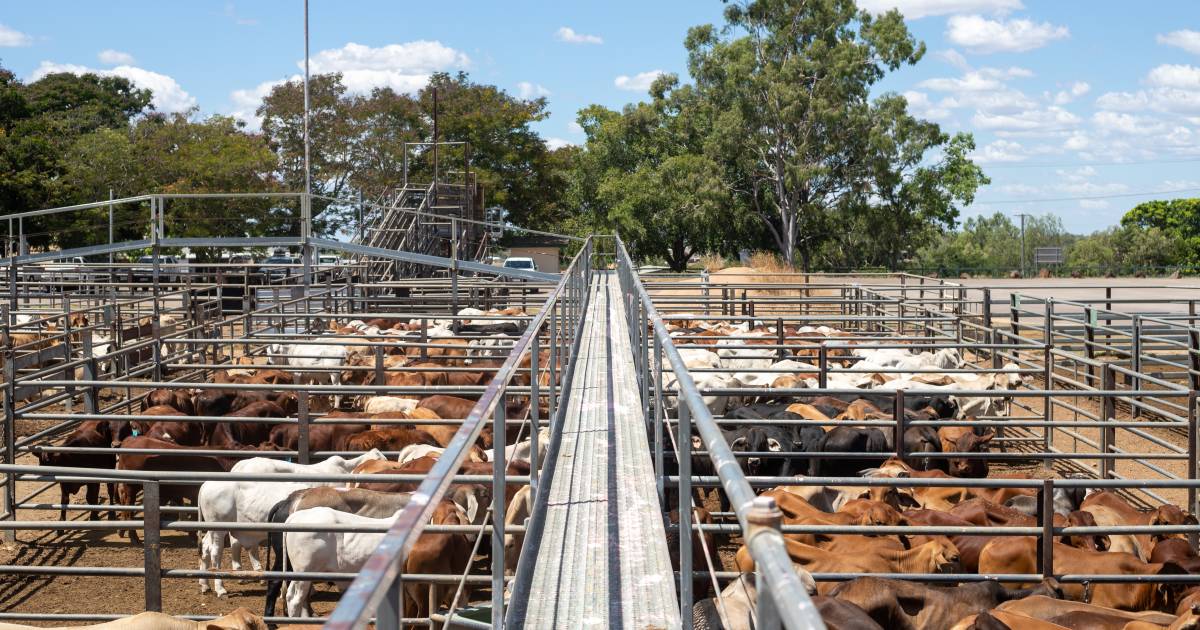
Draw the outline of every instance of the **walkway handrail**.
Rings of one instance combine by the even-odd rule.
[[[755,562],[761,585],[763,580],[773,604],[765,605],[761,587],[759,594],[760,613],[766,613],[768,606],[774,609],[786,628],[793,630],[825,630],[822,619],[791,563],[777,519],[773,527],[762,523],[752,511],[760,511],[754,504],[756,496],[698,389],[642,283],[623,242],[618,235],[616,239],[618,269],[625,292],[638,301],[645,314],[645,318],[652,326],[657,343],[676,377],[680,412],[690,411],[691,421],[699,432],[741,527],[746,545]],[[690,508],[691,493],[680,489],[680,555],[689,554],[691,549],[689,525],[684,507]],[[682,451],[680,461],[690,456],[691,438],[687,435],[679,435],[678,442]],[[691,627],[690,601],[685,601],[681,607],[684,627]],[[684,582],[691,583],[687,565],[682,565]],[[688,423],[680,417],[681,433]],[[649,369],[644,365],[644,378],[649,377]],[[639,320],[633,317],[631,327],[637,326]]]
[[[372,611],[386,602],[386,611],[377,615],[376,627],[382,630],[399,629],[402,598],[399,587],[402,569],[407,556],[428,523],[457,471],[466,459],[488,419],[497,418],[496,439],[503,442],[503,404],[507,386],[518,372],[522,357],[534,350],[539,332],[552,314],[558,312],[557,300],[585,295],[591,272],[592,239],[589,238],[500,368],[443,453],[429,472],[356,578],[346,590],[324,627],[331,630],[355,630],[366,626]],[[493,537],[503,537],[504,495],[502,479],[497,479],[500,491],[493,490]],[[583,310],[565,303],[560,324],[576,327]],[[498,448],[496,478],[504,474],[503,448]],[[503,554],[501,545],[499,555],[501,592],[503,588]],[[493,544],[493,571],[496,567],[497,546]],[[535,394],[530,403],[536,406],[539,396]],[[538,379],[535,375],[531,380],[535,385]]]

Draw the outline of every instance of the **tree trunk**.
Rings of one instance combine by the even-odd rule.
[[[682,272],[686,270],[689,256],[687,251],[685,242],[681,238],[676,238],[671,244],[667,258],[667,263],[672,272]]]

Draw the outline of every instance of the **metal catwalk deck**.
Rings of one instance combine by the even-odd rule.
[[[599,271],[593,276],[589,306],[552,479],[543,529],[523,621],[527,628],[678,628],[680,620],[675,584],[656,493],[645,419],[641,407],[622,296],[616,275]]]

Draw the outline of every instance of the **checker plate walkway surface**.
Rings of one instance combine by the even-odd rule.
[[[526,628],[679,628],[680,618],[676,589],[655,488],[654,476],[620,288],[615,274],[598,272],[593,276],[591,292],[552,482],[543,492],[549,492],[547,511],[523,621]]]

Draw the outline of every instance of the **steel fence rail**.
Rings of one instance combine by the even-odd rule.
[[[758,610],[761,625],[768,627],[776,614],[788,629],[824,630],[824,622],[791,564],[779,527],[781,515],[772,503],[756,498],[722,433],[704,402],[660,316],[639,278],[637,269],[618,235],[616,241],[618,272],[628,304],[636,315],[630,317],[632,331],[643,350],[649,347],[646,324],[653,328],[655,348],[663,353],[652,358],[657,365],[664,357],[674,375],[684,403],[679,408],[681,441],[690,448],[691,425],[699,432],[731,504],[735,509],[745,542],[756,562],[760,584]],[[692,627],[691,574],[691,557],[690,493],[685,487],[679,494],[681,578],[680,582],[682,626],[686,628]],[[648,394],[649,364],[644,362],[640,369],[644,397]],[[689,457],[680,460],[681,479],[688,479]]]
[[[414,499],[401,511],[394,524],[344,594],[324,627],[333,630],[351,630],[365,626],[371,611],[377,608],[376,623],[381,630],[396,630],[400,627],[401,607],[399,583],[404,560],[430,519],[437,504],[450,484],[452,475],[466,459],[469,449],[489,418],[493,420],[495,436],[505,436],[503,399],[524,354],[536,355],[539,351],[536,341],[543,325],[550,323],[554,335],[554,319],[561,313],[567,336],[575,337],[584,312],[578,301],[586,295],[587,283],[591,275],[592,239],[588,239],[530,325],[516,344],[442,455],[413,495]],[[504,457],[498,448],[493,482],[501,489],[493,492],[493,594],[492,624],[501,626],[503,618],[503,503]],[[530,435],[538,431],[535,425]]]

